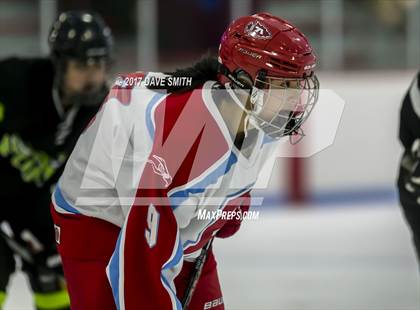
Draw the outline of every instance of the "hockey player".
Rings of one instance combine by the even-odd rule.
[[[0,237],[0,308],[6,297],[6,289],[10,276],[15,270],[14,253],[22,256],[23,270],[28,275],[34,295],[34,302],[37,309],[69,309],[69,300],[64,284],[61,266],[54,242],[53,226],[49,209],[52,184],[56,182],[80,134],[97,111],[108,91],[106,84],[106,75],[111,58],[112,38],[109,29],[98,15],[85,12],[67,12],[60,15],[53,25],[49,37],[51,57],[30,59],[10,58],[0,61],[0,202],[0,222],[7,221],[12,232],[2,231]]]
[[[213,237],[227,237],[239,230],[241,216],[230,219],[221,217],[198,219],[198,211],[234,211],[240,214],[249,208],[249,194],[262,166],[274,151],[279,139],[301,133],[300,127],[307,118],[317,100],[319,84],[314,72],[316,59],[309,43],[302,33],[288,22],[266,13],[236,19],[222,36],[218,59],[207,58],[189,68],[169,74],[139,72],[119,77],[95,119],[80,137],[54,192],[52,209],[58,249],[62,259],[73,309],[181,309],[185,295],[190,294],[189,282],[203,247],[210,247],[188,309],[225,309],[218,279],[214,255],[210,245]],[[167,88],[172,77],[191,77],[191,84]]]
[[[401,109],[400,116],[399,138],[404,148],[404,153],[401,161],[398,182],[399,197],[405,217],[411,229],[418,260],[420,260],[420,164],[420,74],[420,70],[410,86],[404,98]]]

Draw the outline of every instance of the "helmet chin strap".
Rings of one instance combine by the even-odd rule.
[[[240,91],[247,95],[248,96],[247,92],[245,90],[236,88],[235,89],[231,87],[230,83],[229,82],[224,84],[224,86],[230,96],[235,103],[244,111],[248,114],[250,112],[246,109],[245,104],[242,103],[242,102],[238,97],[235,91]]]
[[[254,83],[250,92],[246,85],[241,80],[237,79],[235,75],[225,66],[221,63],[219,63],[219,72],[228,78],[231,81],[224,84],[224,86],[233,101],[247,114],[244,121],[244,129],[245,139],[248,135],[249,124],[258,129],[260,129],[258,123],[253,116],[251,112],[247,109],[245,104],[240,100],[236,92],[243,92],[243,94],[250,97],[250,101],[253,107],[257,107],[255,113],[259,113],[263,106],[263,94],[259,90]],[[265,72],[261,71],[259,79],[265,79]]]
[[[248,135],[248,123],[250,118],[250,114],[247,113],[244,121],[244,133],[246,139]]]
[[[248,135],[248,125],[250,124],[257,128],[258,128],[253,121],[251,113],[247,110],[245,106],[239,98],[235,91],[240,91],[249,96],[249,94],[244,89],[238,88],[233,89],[230,84],[231,83],[226,83],[224,86],[230,96],[235,103],[239,106],[241,110],[245,112],[246,114],[244,121],[244,128],[245,139]]]

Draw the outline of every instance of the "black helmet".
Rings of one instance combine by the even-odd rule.
[[[79,60],[84,62],[91,60],[105,59],[108,62],[111,58],[113,43],[113,39],[110,28],[106,26],[103,20],[98,14],[84,11],[69,11],[60,14],[58,18],[54,23],[50,31],[48,40],[50,48],[50,52],[53,59],[60,60],[63,58],[70,58]]]

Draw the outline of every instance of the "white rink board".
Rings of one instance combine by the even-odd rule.
[[[227,309],[319,310],[418,310],[420,306],[420,289],[414,253],[411,247],[409,234],[398,208],[393,205],[386,206],[369,205],[365,206],[345,206],[338,208],[284,209],[280,211],[265,210],[258,221],[246,221],[238,234],[231,238],[215,242],[216,257],[219,265],[219,273]],[[5,310],[31,310],[30,298],[21,273],[15,280],[11,289],[11,298],[7,301]]]
[[[348,190],[391,189],[395,186],[395,182],[402,150],[398,139],[399,113],[403,97],[415,75],[415,71],[410,70],[406,71],[384,71],[320,72],[319,76],[321,88],[332,90],[345,101],[344,111],[333,144],[324,150],[305,161],[305,170],[304,177],[311,193],[324,192],[344,191]],[[283,191],[288,187],[287,180],[289,176],[287,166],[288,160],[280,157],[271,177],[270,190]]]
[[[336,74],[328,73],[320,74],[321,87],[332,89],[345,101],[345,106],[334,144],[322,152],[312,157],[308,173],[312,191],[341,189],[346,188],[393,187],[394,185],[399,165],[399,160],[402,152],[398,138],[399,116],[402,100],[415,74],[415,71],[387,71],[371,72],[351,72]]]

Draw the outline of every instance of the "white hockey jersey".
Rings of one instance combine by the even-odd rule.
[[[121,266],[130,248],[140,256],[149,250],[159,246],[167,233],[175,234],[174,241],[170,243],[171,253],[161,268],[162,282],[169,295],[174,309],[180,306],[174,293],[173,279],[179,271],[183,259],[193,260],[211,237],[226,223],[227,219],[198,218],[199,211],[234,210],[249,204],[249,192],[264,164],[273,153],[277,145],[261,132],[256,133],[254,147],[246,157],[234,145],[231,135],[212,95],[216,81],[208,81],[199,89],[182,93],[166,93],[144,87],[143,82],[152,74],[135,73],[118,79],[96,117],[80,137],[53,194],[53,204],[57,212],[77,214],[94,217],[110,222],[122,228],[116,249],[108,267],[109,278],[114,291],[121,292],[124,282],[121,276]],[[131,234],[138,234],[129,245]],[[143,244],[139,245],[138,236],[141,236]]]

